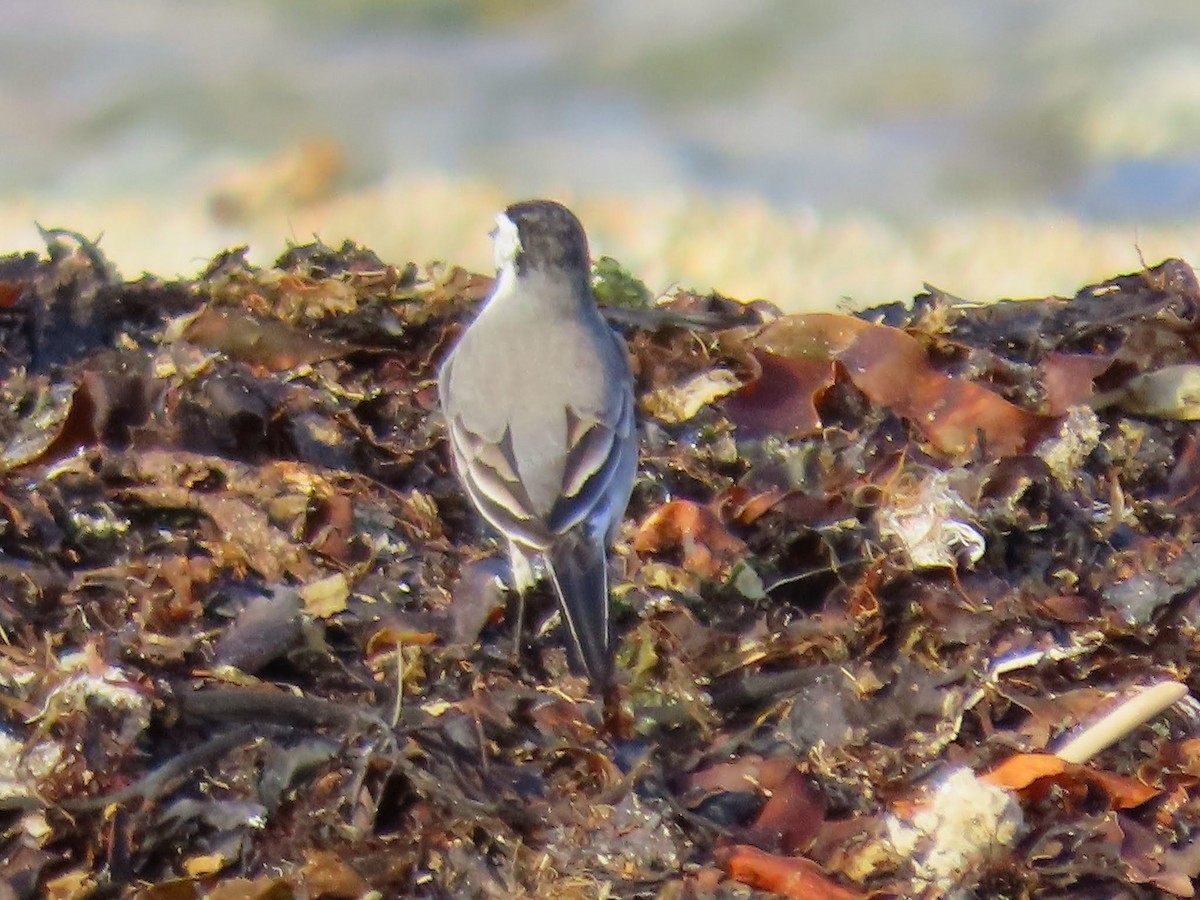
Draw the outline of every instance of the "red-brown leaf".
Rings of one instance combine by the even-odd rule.
[[[718,853],[718,861],[735,880],[755,888],[772,892],[792,900],[855,900],[863,895],[844,888],[827,877],[819,865],[806,858],[773,855],[747,845],[736,845]]]
[[[832,362],[841,362],[853,383],[874,403],[887,406],[917,425],[936,449],[953,457],[971,453],[982,433],[992,455],[1001,456],[1022,451],[1052,423],[1047,417],[1019,408],[981,385],[943,374],[932,367],[921,344],[905,331],[837,314],[815,313],[782,317],[764,328],[753,341],[764,370],[760,378],[727,400],[726,410],[737,425],[754,430],[773,430],[791,434],[808,434],[821,427],[814,403],[832,381]]]

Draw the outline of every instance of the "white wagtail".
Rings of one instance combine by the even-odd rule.
[[[608,687],[612,660],[606,552],[619,527],[635,480],[637,461],[633,382],[624,344],[599,313],[591,288],[587,238],[577,218],[559,203],[537,200],[513,204],[497,217],[492,235],[497,276],[490,298],[443,363],[439,375],[439,392],[458,476],[478,511],[508,542],[515,584],[522,596],[539,566],[550,576],[571,639],[570,654],[596,687]],[[516,637],[520,641],[521,613],[517,614]]]

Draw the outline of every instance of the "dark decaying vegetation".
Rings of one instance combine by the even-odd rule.
[[[642,470],[614,558],[621,715],[606,721],[583,681],[569,674],[547,596],[533,598],[535,627],[519,660],[513,653],[504,564],[450,473],[433,383],[437,362],[491,282],[451,267],[391,267],[359,247],[296,246],[265,270],[228,251],[193,281],[122,280],[89,242],[55,231],[45,253],[0,258],[0,817],[0,897],[274,898],[445,897],[790,897],[929,896],[1190,897],[1200,866],[1200,742],[1192,691],[1200,685],[1200,432],[1200,289],[1189,266],[1177,260],[1061,298],[972,306],[931,288],[914,302],[851,315],[778,316],[769,306],[681,292],[656,304],[610,260],[598,268],[599,290],[628,341],[640,393]]]

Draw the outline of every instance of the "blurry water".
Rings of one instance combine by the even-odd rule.
[[[268,154],[314,136],[334,138],[346,147],[352,180],[362,185],[397,169],[429,169],[494,178],[516,193],[540,193],[561,185],[579,191],[625,192],[667,186],[759,196],[785,208],[865,209],[906,220],[984,204],[1018,209],[1051,207],[1103,219],[1194,215],[1200,195],[1200,8],[1195,2],[1075,0],[1053,4],[1024,0],[995,4],[874,0],[845,4],[766,0],[550,0],[408,3],[299,0],[7,0],[0,37],[0,118],[6,124],[0,156],[0,192],[99,195],[175,189],[233,160]]]

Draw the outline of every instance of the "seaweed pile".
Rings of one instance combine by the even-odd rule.
[[[931,288],[913,301],[859,313],[782,316],[768,305],[680,291],[657,302],[612,260],[597,265],[597,290],[628,341],[641,403],[641,471],[614,563],[621,709],[614,722],[567,667],[548,596],[532,598],[541,626],[515,654],[501,557],[450,473],[434,385],[436,364],[491,283],[452,266],[390,266],[356,245],[291,247],[270,269],[248,266],[242,249],[221,254],[194,281],[122,280],[92,243],[66,232],[47,232],[47,251],[0,258],[0,812],[0,896],[69,898],[654,897],[1062,896],[1191,896],[1200,867],[1200,738],[1195,700],[1200,633],[1200,286],[1178,259],[1059,298],[973,305]]]

